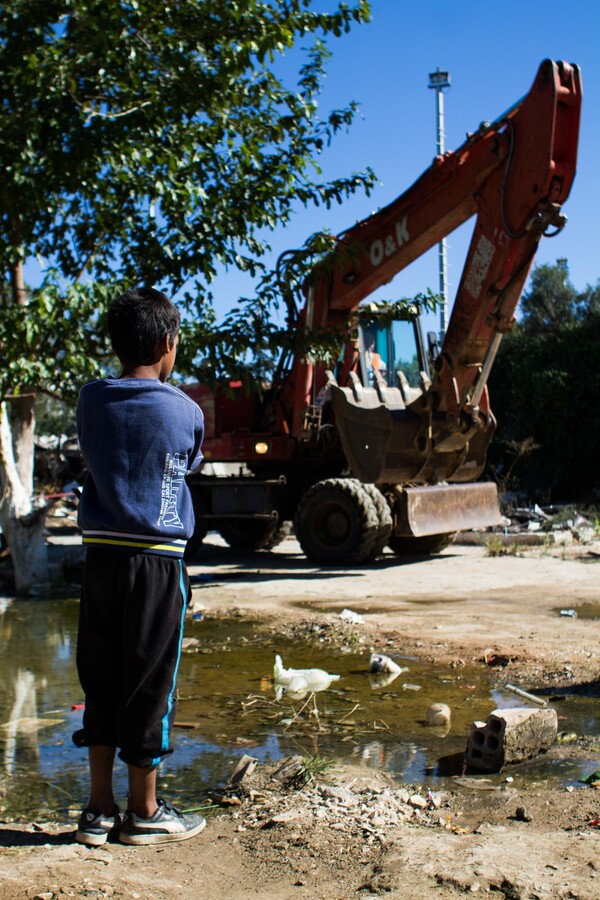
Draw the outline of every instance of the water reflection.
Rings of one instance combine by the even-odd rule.
[[[21,737],[20,755],[23,759],[35,762],[39,761],[37,708],[35,678],[32,670],[19,668],[15,677],[14,686],[15,699],[9,714],[8,720],[3,726],[6,732],[3,758],[5,771],[10,775],[14,772],[17,753],[17,740]]]
[[[369,652],[358,645],[346,654],[318,643],[288,642],[283,646],[253,622],[206,619],[186,622],[186,636],[194,639],[182,659],[174,740],[175,752],[161,767],[159,782],[164,793],[186,806],[198,805],[205,791],[225,784],[240,756],[247,752],[265,764],[295,753],[317,755],[390,772],[408,782],[439,778],[438,760],[464,751],[470,723],[485,718],[497,705],[514,705],[515,698],[493,691],[486,668],[452,670],[396,656],[397,666],[408,669],[407,680],[396,678],[384,683],[369,671]],[[87,755],[71,746],[71,733],[81,726],[81,694],[74,661],[78,603],[75,599],[58,602],[21,601],[0,609],[0,754],[0,817],[54,817],[78,810],[87,797]],[[324,691],[315,694],[289,691],[278,699],[273,677],[275,657],[282,654],[289,669],[339,674]],[[568,698],[559,707],[567,729],[581,734],[596,727],[596,716],[589,703]],[[445,702],[453,709],[450,732],[426,727],[425,710],[435,702]],[[116,789],[122,804],[126,794],[126,769],[121,765],[116,772]]]

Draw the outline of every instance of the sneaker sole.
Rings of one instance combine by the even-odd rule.
[[[106,843],[108,839],[108,834],[92,834],[78,830],[76,833],[75,838],[77,842],[91,846],[100,846]]]
[[[195,828],[189,831],[184,832],[164,833],[148,833],[130,834],[122,831],[119,835],[120,842],[133,845],[145,845],[176,842],[184,841],[193,837],[200,833],[206,827],[206,822],[204,821]]]

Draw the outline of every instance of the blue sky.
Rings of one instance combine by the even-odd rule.
[[[299,210],[291,227],[277,232],[270,238],[275,253],[301,245],[310,234],[324,227],[336,234],[398,196],[429,166],[435,153],[436,122],[435,93],[427,88],[428,74],[439,67],[451,73],[452,86],[444,94],[446,150],[455,150],[482,120],[493,120],[529,90],[541,61],[546,58],[577,63],[582,71],[583,105],[577,176],[570,196],[563,208],[569,220],[563,232],[555,239],[543,239],[535,263],[554,263],[557,258],[567,257],[572,282],[578,290],[600,279],[600,262],[597,214],[600,208],[600,8],[599,0],[544,0],[504,0],[500,5],[475,0],[430,0],[425,5],[399,0],[372,0],[372,22],[327,43],[332,52],[322,99],[322,112],[356,99],[362,112],[348,134],[339,136],[321,159],[325,175],[335,178],[371,166],[381,181],[370,198],[360,195],[330,210]],[[435,248],[403,271],[383,292],[388,299],[413,295],[427,288],[438,291],[438,256]],[[472,219],[448,237],[449,287],[450,304],[459,281],[473,226]],[[232,272],[220,277],[213,286],[217,311],[222,312],[234,304],[240,293],[249,293],[249,285]],[[318,6],[330,7],[325,0]]]

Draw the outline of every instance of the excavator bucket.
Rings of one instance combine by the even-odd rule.
[[[469,467],[469,442],[457,443],[457,449],[435,455],[427,445],[427,420],[412,404],[407,407],[392,388],[382,396],[374,389],[354,384],[351,389],[330,384],[331,401],[342,446],[353,475],[363,482],[394,486],[396,522],[395,534],[416,537],[498,525],[504,521],[500,511],[496,484],[491,483],[443,484],[404,487],[420,480],[419,475],[426,481],[432,478],[431,466],[437,465],[438,481],[445,481],[448,471],[476,478],[483,466],[488,440],[478,441],[478,432],[471,442],[476,449]]]
[[[392,434],[393,426],[390,411],[382,404],[374,389],[358,387],[359,395],[356,401],[350,394],[350,389],[330,385],[331,401],[341,442],[352,473],[360,480],[367,483],[377,483],[385,466],[386,451]]]

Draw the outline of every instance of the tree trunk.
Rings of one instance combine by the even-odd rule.
[[[44,534],[46,504],[33,499],[33,431],[34,427],[33,396],[19,399],[20,415],[17,410],[8,412],[6,403],[0,404],[0,476],[3,486],[3,493],[0,502],[0,523],[10,549],[13,564],[16,592],[21,595],[40,595],[48,590],[47,550]],[[14,444],[11,419],[15,422],[16,441]]]
[[[7,406],[9,417],[9,423],[12,439],[12,444],[18,475],[21,482],[27,489],[33,489],[34,465],[34,457],[35,449],[34,440],[35,420],[34,405],[35,397],[33,393],[29,393],[11,399]]]

